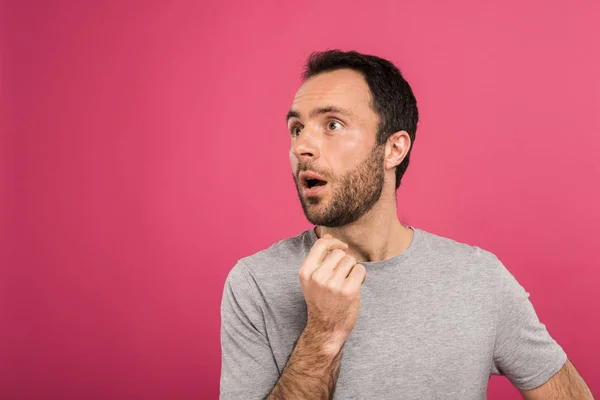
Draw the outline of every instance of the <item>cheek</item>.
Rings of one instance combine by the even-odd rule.
[[[346,140],[335,143],[328,149],[327,154],[328,163],[336,174],[343,174],[356,168],[359,162],[364,159],[366,152],[366,144],[360,140],[352,137],[347,137]]]
[[[298,160],[291,149],[290,148],[289,156],[290,160],[290,164],[292,168],[292,172],[294,172],[294,174],[296,170],[298,165]]]

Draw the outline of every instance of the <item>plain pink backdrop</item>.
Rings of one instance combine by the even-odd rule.
[[[207,399],[218,397],[220,366],[220,301],[225,276],[238,259],[308,228],[292,182],[288,156],[289,140],[284,118],[300,80],[302,64],[309,52],[331,48],[354,49],[388,58],[400,67],[415,90],[422,115],[411,163],[399,194],[399,208],[403,221],[438,234],[480,246],[497,254],[527,290],[542,321],[568,354],[596,394],[600,394],[599,232],[600,218],[600,4],[596,1],[371,1],[287,2],[275,1],[174,2],[170,1],[4,1],[0,9],[2,94],[0,156],[0,231],[2,266],[0,284],[0,396],[5,399]],[[489,399],[520,398],[505,378],[492,378]]]

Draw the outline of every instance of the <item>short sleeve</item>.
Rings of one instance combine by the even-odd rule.
[[[551,337],[546,328],[539,320],[529,299],[530,295],[517,281],[504,266],[501,266],[502,289],[497,324],[493,360],[492,374],[505,375],[519,390],[530,390],[542,385],[561,369],[567,359],[566,354],[558,343]]]
[[[221,338],[222,362],[220,384],[220,399],[263,399],[268,395],[279,379],[279,373],[267,338],[262,309],[255,299],[254,292],[248,272],[243,263],[239,262],[230,272],[226,280],[222,299],[221,312]]]

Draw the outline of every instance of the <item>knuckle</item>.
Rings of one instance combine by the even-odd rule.
[[[334,249],[331,253],[332,255],[339,256],[345,255],[345,252],[343,250],[339,249]]]
[[[298,273],[298,276],[301,281],[305,281],[308,280],[308,277],[306,272],[302,270],[301,269]]]
[[[323,242],[322,243],[322,239],[318,239],[312,247],[311,249],[313,252],[316,251],[320,250],[321,248],[325,248],[325,246]]]
[[[330,291],[334,293],[337,293],[342,289],[337,281],[332,279],[327,282],[327,287]]]
[[[316,283],[319,286],[324,287],[327,285],[327,281],[323,275],[324,274],[320,273],[318,271],[314,273],[312,277],[312,281]]]
[[[356,264],[356,260],[355,257],[347,255],[345,257],[345,261],[349,263],[351,265],[352,265]]]
[[[315,245],[324,246],[326,246],[328,243],[330,239],[324,238],[320,238],[316,241]]]

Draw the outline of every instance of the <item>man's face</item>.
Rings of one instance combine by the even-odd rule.
[[[378,118],[370,106],[371,98],[369,87],[361,74],[351,70],[344,69],[318,75],[305,82],[297,92],[288,116],[288,129],[291,135],[290,157],[294,179],[305,215],[312,224],[330,227],[339,227],[356,221],[373,207],[380,197],[384,181],[384,146],[376,146]]]

